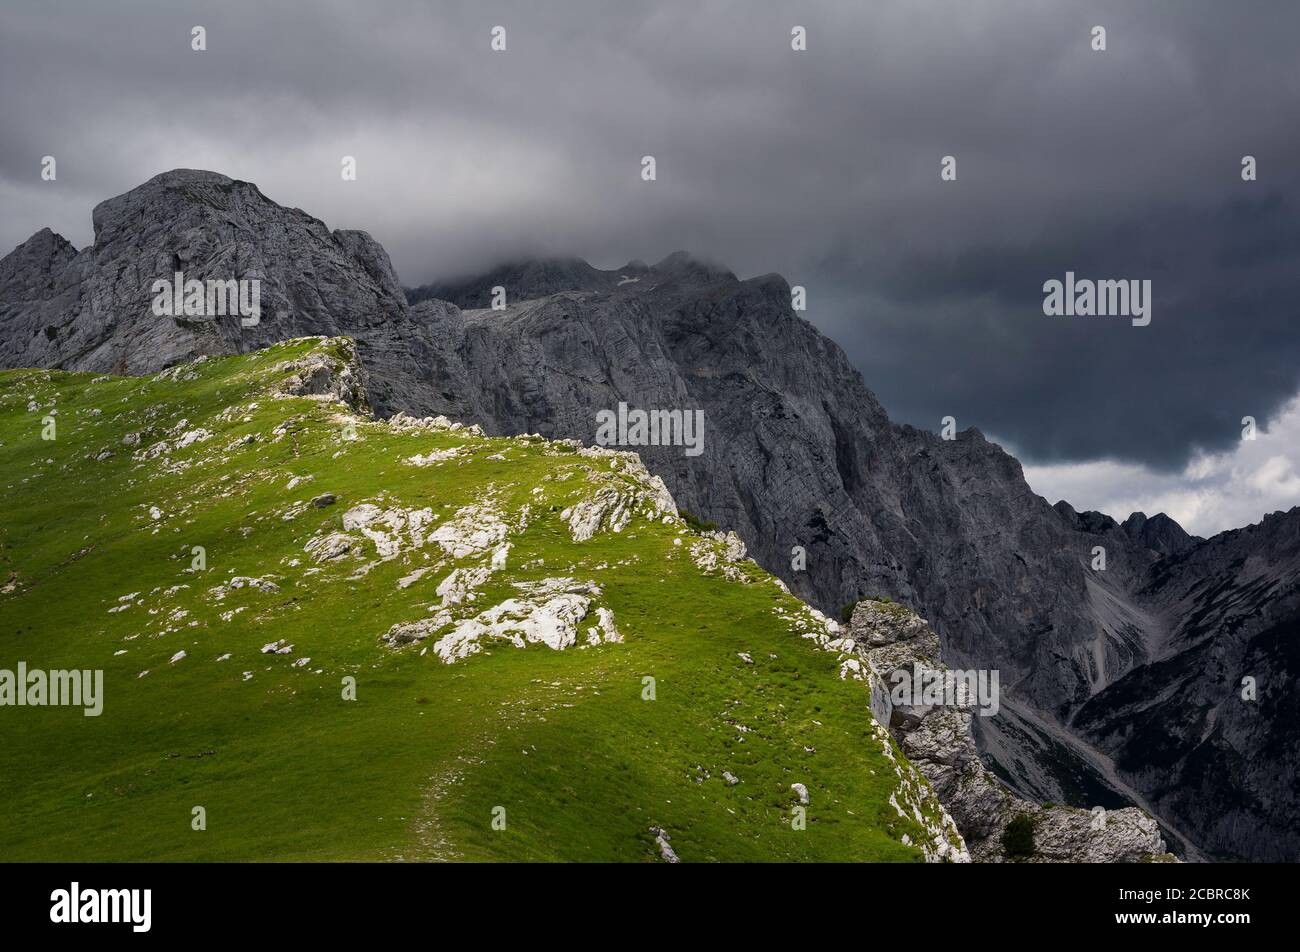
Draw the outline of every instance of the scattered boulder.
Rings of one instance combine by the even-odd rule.
[[[451,557],[461,559],[484,554],[504,542],[509,531],[497,510],[488,503],[465,507],[457,511],[451,520],[437,527],[430,536],[431,541],[435,542]]]
[[[650,831],[655,837],[655,841],[659,849],[661,857],[665,862],[672,863],[676,863],[681,862],[669,843],[669,836],[661,827],[650,827]]]
[[[323,536],[315,536],[305,544],[304,550],[311,553],[316,563],[335,560],[347,554],[358,540],[346,533],[334,532]]]
[[[512,598],[508,599],[470,619],[462,622],[434,645],[434,650],[444,662],[449,663],[481,652],[484,641],[503,640],[521,648],[534,643],[544,644],[555,650],[562,650],[576,643],[578,624],[587,616],[591,600],[581,595],[563,594],[538,602]]]

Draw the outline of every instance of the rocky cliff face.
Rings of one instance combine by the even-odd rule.
[[[1156,563],[1133,597],[1152,620],[1148,662],[1118,677],[1084,703],[1070,719],[1074,731],[1110,757],[1124,781],[1147,792],[1152,806],[1214,854],[1271,861],[1294,861],[1300,857],[1300,817],[1297,812],[1297,781],[1300,771],[1300,576],[1300,508],[1266,517],[1260,524],[1222,534]]]
[[[953,698],[927,700],[922,692],[930,674],[951,672],[942,661],[938,636],[922,618],[900,605],[867,599],[854,607],[844,651],[860,659],[871,683],[877,718],[888,725],[908,760],[923,773],[958,826],[975,862],[1145,862],[1170,859],[1155,819],[1137,808],[1087,810],[1076,807],[1031,802],[1018,797],[983,764],[975,743],[974,721],[980,714],[976,692],[953,692]],[[1009,853],[1004,838],[1015,821],[1032,825],[1032,845],[1027,843],[1022,853]],[[901,701],[896,692],[905,687]]]
[[[0,366],[38,366],[72,370],[147,373],[199,355],[246,352],[279,340],[311,333],[343,333],[379,338],[406,316],[407,306],[384,249],[362,232],[333,231],[301,210],[284,208],[264,197],[255,185],[210,172],[178,170],[159,175],[127,194],[102,202],[93,211],[95,243],[77,253],[66,241],[46,230],[35,235],[0,262]],[[158,317],[153,311],[153,281],[173,278],[177,272],[197,281],[258,280],[260,287],[260,321],[254,326],[243,326],[238,315]]]
[[[1289,513],[1273,531],[1205,541],[1190,537],[1168,517],[1136,514],[1123,522],[1049,503],[1029,490],[1018,462],[971,428],[951,440],[892,422],[840,349],[791,309],[788,283],[774,274],[746,280],[684,254],[605,272],[575,260],[515,263],[483,275],[402,295],[383,249],[360,232],[333,232],[304,212],[275,205],[252,186],[211,173],[176,171],[96,208],[96,244],[79,252],[46,230],[0,262],[0,365],[145,372],[203,353],[236,352],[305,334],[351,334],[370,375],[370,398],[380,413],[447,414],[500,435],[525,432],[594,442],[600,413],[617,409],[704,411],[704,451],[692,457],[680,446],[633,446],[686,510],[738,533],[759,562],[828,614],[865,596],[890,596],[930,617],[951,666],[999,669],[1005,712],[975,725],[981,746],[997,773],[1032,798],[1090,806],[1140,802],[1183,832],[1170,837],[1180,849],[1202,840],[1215,850],[1245,857],[1298,849],[1280,825],[1296,794],[1280,772],[1297,751],[1285,672],[1293,672],[1296,566],[1277,540],[1261,560],[1255,549],[1295,529],[1300,512]],[[198,323],[156,317],[149,309],[149,281],[183,269],[187,277],[261,278],[263,321],[246,329],[235,319]],[[1226,753],[1238,742],[1236,773],[1205,765],[1201,731],[1240,662],[1257,666],[1271,693],[1235,734],[1215,715]],[[1140,709],[1158,734],[1167,715],[1176,724],[1159,765],[1145,764],[1132,713]],[[1196,714],[1147,681],[1175,662]],[[1278,772],[1246,758],[1281,748]],[[506,309],[490,310],[494,287],[505,288]],[[1221,822],[1235,811],[1258,820]],[[1105,552],[1105,569],[1094,569],[1097,547]]]
[[[1046,707],[1085,697],[1096,629],[1083,605],[1088,594],[1080,567],[1090,556],[1086,541],[1024,484],[1019,463],[971,429],[949,442],[922,431],[893,425],[839,348],[790,310],[790,286],[774,274],[746,281],[678,254],[617,283],[510,302],[505,311],[457,308],[446,302],[422,302],[413,313],[428,328],[450,388],[426,396],[431,409],[472,418],[499,432],[531,431],[593,439],[598,412],[625,402],[634,407],[704,410],[706,437],[703,455],[689,458],[680,447],[639,447],[685,508],[736,531],[797,592],[830,613],[866,594],[886,594],[927,609],[939,622],[953,658],[986,657],[994,640],[1009,678]],[[805,568],[794,568],[797,546],[806,554]],[[510,274],[495,277],[510,294]]]

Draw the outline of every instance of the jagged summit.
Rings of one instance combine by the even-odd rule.
[[[26,249],[30,252],[70,249],[75,253],[76,249],[68,240],[48,227],[43,227],[23,242],[16,246],[14,250],[16,252]]]
[[[668,276],[689,276],[710,279],[736,280],[736,276],[729,269],[680,249],[668,255],[653,266],[652,270]]]
[[[137,215],[149,215],[159,207],[168,207],[197,202],[216,211],[229,211],[233,202],[255,198],[259,201],[270,203],[252,183],[238,182],[220,173],[190,169],[175,169],[157,174],[140,185],[97,204],[92,213],[96,243],[113,240],[115,232],[104,230],[132,226]]]
[[[1162,511],[1149,518],[1143,512],[1134,512],[1123,522],[1122,527],[1134,540],[1163,555],[1169,555],[1183,551],[1202,540],[1189,534],[1173,519]]]
[[[1199,537],[1188,534],[1173,518],[1162,512],[1148,518],[1143,512],[1133,512],[1121,523],[1108,514],[1092,510],[1078,512],[1065,499],[1056,503],[1053,508],[1072,526],[1082,531],[1094,534],[1120,533],[1130,541],[1162,556],[1177,554],[1204,540]]]
[[[98,204],[93,211],[95,242],[80,251],[47,230],[39,232],[0,262],[0,367],[41,366],[78,370],[147,373],[198,355],[243,352],[289,337],[350,332],[364,338],[364,328],[399,324],[407,315],[406,303],[384,248],[363,232],[333,231],[308,213],[273,203],[253,184],[204,170],[177,169],[159,174],[136,188]],[[187,280],[257,280],[260,312],[257,324],[244,327],[239,315],[207,316],[193,320],[153,313],[154,281],[171,280],[178,271]]]
[[[136,191],[160,184],[169,185],[200,183],[233,184],[238,181],[222,173],[209,170],[186,168],[175,168],[158,173],[131,191]]]
[[[65,238],[46,227],[37,232],[0,260],[0,315],[4,314],[9,302],[39,298],[56,292],[58,278],[77,253],[75,247]]]

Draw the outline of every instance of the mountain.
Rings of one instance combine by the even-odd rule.
[[[0,854],[11,860],[191,860],[965,861],[965,845],[929,786],[872,716],[867,685],[838,677],[843,654],[825,644],[839,627],[805,606],[749,559],[735,536],[695,533],[635,455],[524,435],[499,439],[442,418],[374,418],[366,411],[365,372],[349,339],[309,338],[234,357],[196,360],[144,378],[37,370],[0,372],[0,555],[7,580],[0,590],[0,701],[12,705],[15,673],[101,672],[94,703],[47,707],[32,689],[0,719]]]
[[[840,348],[792,310],[789,285],[776,274],[742,280],[723,268],[679,252],[657,263],[604,271],[572,259],[508,263],[484,275],[416,289],[406,301],[381,248],[360,232],[332,232],[302,211],[280,208],[251,186],[207,173],[176,171],[96,208],[96,244],[77,253],[49,233],[38,234],[0,263],[0,365],[150,372],[199,354],[242,352],[299,334],[352,334],[370,378],[369,397],[379,413],[444,414],[498,435],[536,432],[548,438],[595,441],[599,414],[628,408],[704,412],[703,452],[688,456],[682,446],[633,446],[688,514],[738,533],[758,562],[832,617],[865,596],[889,596],[930,618],[952,668],[997,668],[1005,701],[998,717],[979,718],[972,729],[991,768],[1025,798],[1086,806],[1140,805],[1158,817],[1175,848],[1187,855],[1300,857],[1294,784],[1245,758],[1260,749],[1295,750],[1285,631],[1294,618],[1297,569],[1285,551],[1247,529],[1242,567],[1233,570],[1226,539],[1197,540],[1163,514],[1115,519],[1043,500],[1028,488],[1019,463],[972,427],[950,439],[892,422]],[[199,325],[153,316],[145,288],[181,264],[186,273],[218,279],[258,276],[272,305],[260,325],[243,329],[233,317]],[[1244,672],[1232,666],[1267,655],[1269,699],[1252,709],[1252,733],[1233,773],[1204,769],[1200,719],[1222,718]],[[1199,714],[1130,688],[1174,662]],[[1169,719],[1169,750],[1149,766],[1129,715],[1140,705],[1155,732]],[[1274,634],[1232,621],[1237,585],[1246,587]],[[1168,788],[1180,776],[1213,794],[1182,798]],[[1300,522],[1295,510],[1278,518],[1282,537]],[[497,287],[504,289],[504,310],[490,308]],[[1251,818],[1224,827],[1224,814]]]
[[[263,196],[255,185],[210,172],[179,170],[159,175],[132,191],[99,204],[93,211],[94,244],[76,253],[66,241],[45,229],[0,262],[0,361],[5,366],[57,367],[100,372],[147,373],[197,355],[242,352],[303,333],[336,333],[345,328],[382,327],[406,314],[405,300],[384,250],[364,233],[335,231],[300,210],[283,208]],[[259,279],[262,323],[243,328],[237,319],[212,321],[154,316],[152,283],[180,272],[194,280]]]
[[[1295,583],[1300,570],[1300,509],[1268,515],[1261,523],[1222,534],[1157,562],[1134,597],[1155,623],[1150,626],[1150,661],[1118,678],[1085,702],[1073,715],[1070,726],[1111,758],[1124,779],[1148,792],[1150,806],[1198,834],[1199,840],[1218,853],[1267,861],[1295,861],[1300,855],[1300,820],[1296,812],[1296,779],[1300,774],[1300,591]]]

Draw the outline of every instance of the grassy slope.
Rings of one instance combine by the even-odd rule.
[[[315,351],[346,356],[345,342],[312,340],[188,366],[172,378],[108,378],[40,370],[0,373],[0,584],[15,583],[0,599],[0,668],[102,668],[107,700],[98,719],[69,708],[0,707],[0,860],[313,860],[358,859],[659,860],[650,827],[663,826],[683,860],[918,860],[922,826],[887,803],[900,784],[858,682],[840,680],[836,656],[799,637],[772,610],[801,608],[749,562],[740,565],[754,585],[702,573],[689,558],[690,529],[636,517],[625,530],[574,543],[559,511],[591,489],[574,464],[606,465],[542,441],[479,438],[464,431],[399,430],[361,420],[356,441],[344,440],[339,403],[268,394],[288,373],[277,365]],[[534,520],[512,543],[508,567],[484,584],[475,612],[515,593],[508,582],[564,574],[599,582],[625,643],[565,650],[497,644],[482,654],[447,665],[420,644],[391,649],[378,640],[392,624],[425,618],[452,559],[403,591],[396,582],[414,567],[441,563],[437,545],[410,550],[353,581],[358,558],[323,564],[314,576],[303,544],[319,530],[336,531],[347,508],[368,500],[432,509],[439,521],[493,492],[509,513],[530,502]],[[132,455],[163,438],[182,418],[214,437],[145,462]],[[209,590],[235,575],[272,577],[280,590],[238,589],[217,602]],[[405,457],[465,444],[471,461],[416,468]],[[811,791],[807,831],[790,829],[791,782]],[[328,490],[340,502],[282,519],[291,506]],[[290,656],[261,654],[260,646],[281,637],[297,646]],[[41,440],[41,418],[57,407],[57,440]],[[195,545],[207,548],[207,571],[188,571]],[[207,809],[207,831],[190,830],[194,805]],[[340,697],[345,675],[357,678],[357,700]],[[491,829],[491,811],[506,807],[507,830]],[[657,700],[641,700],[646,675],[657,681]],[[108,612],[133,591],[142,593],[127,611]],[[139,447],[123,446],[124,435],[143,430]],[[313,478],[289,491],[292,476]]]

